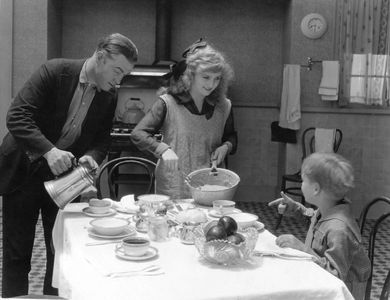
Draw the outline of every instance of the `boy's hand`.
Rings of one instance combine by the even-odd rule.
[[[297,203],[289,197],[282,192],[281,193],[282,198],[279,198],[275,200],[268,203],[268,206],[273,206],[278,205],[278,213],[281,214],[285,214],[283,213],[287,210],[286,209],[289,211],[295,210]]]
[[[302,251],[304,251],[305,245],[298,239],[294,236],[290,234],[283,234],[276,238],[276,245],[278,245],[280,247],[284,248],[288,247]]]

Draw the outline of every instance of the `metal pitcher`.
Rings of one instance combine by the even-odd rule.
[[[95,169],[91,170],[85,167],[80,165],[74,169],[70,172],[60,177],[53,180],[44,182],[45,188],[50,196],[54,201],[61,210],[70,202],[76,198],[84,191],[93,185]]]

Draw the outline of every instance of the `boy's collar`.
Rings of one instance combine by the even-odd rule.
[[[322,214],[320,220],[317,222],[319,223],[333,219],[337,219],[343,222],[348,225],[348,226],[354,234],[359,241],[361,240],[360,236],[360,232],[358,227],[357,224],[351,224],[351,220],[354,220],[352,213],[351,215],[351,210],[350,206],[351,202],[348,198],[344,198],[340,200],[339,199],[338,204],[337,204],[330,209],[328,210],[326,214]],[[317,217],[319,212],[318,210]]]

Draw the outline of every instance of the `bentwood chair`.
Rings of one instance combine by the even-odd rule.
[[[375,248],[376,239],[379,227],[384,221],[390,217],[390,198],[382,196],[374,199],[367,204],[364,208],[359,219],[360,230],[362,235],[363,235],[366,223],[367,216],[371,208],[375,206],[379,203],[385,204],[388,208],[387,213],[382,214],[379,218],[377,218],[371,228],[369,236],[368,249],[368,255],[371,262],[371,267],[370,276],[367,282],[365,293],[365,300],[369,300],[371,293],[373,272],[374,268]],[[382,292],[380,300],[388,299],[389,292],[390,286],[390,270],[389,270],[383,286]]]
[[[388,272],[383,286],[380,298],[380,300],[388,300],[390,296],[390,268]]]
[[[300,170],[292,174],[286,174],[282,175],[281,189],[285,194],[294,196],[299,197],[302,204],[305,205],[305,200],[303,195],[301,191],[301,182],[302,184],[301,174]],[[316,131],[322,129],[313,127],[309,127],[303,131],[301,139],[302,155],[302,161],[309,155],[315,152],[322,151],[322,149],[316,149]],[[334,136],[332,148],[333,152],[336,153],[340,146],[342,139],[343,135],[341,129],[334,129]],[[282,221],[283,216],[284,215],[280,214],[275,229],[277,229]]]
[[[293,195],[301,197],[301,203],[305,205],[305,201],[301,191],[300,185],[302,182],[300,170],[295,173],[293,174],[286,174],[282,176],[282,180],[281,189],[284,193]],[[315,137],[316,127],[311,127],[304,130],[301,140],[302,152],[302,161],[310,154],[319,150],[315,148]],[[333,142],[333,152],[337,152],[340,146],[342,139],[342,131],[339,129],[335,129],[335,134]],[[288,183],[292,183],[299,184],[299,186],[287,187]]]
[[[95,183],[97,191],[97,197],[102,199],[102,186],[103,174],[107,174],[107,182],[109,193],[109,197],[114,200],[119,200],[119,185],[126,185],[130,187],[141,186],[142,190],[140,193],[138,188],[138,194],[153,193],[154,187],[156,163],[153,162],[145,158],[138,157],[124,156],[106,162],[99,170],[95,178]]]

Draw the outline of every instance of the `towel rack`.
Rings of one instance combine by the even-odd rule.
[[[312,69],[312,65],[316,63],[322,63],[322,60],[314,60],[310,57],[308,57],[307,60],[307,64],[305,65],[301,65],[301,67],[307,68],[308,71],[311,71]]]

